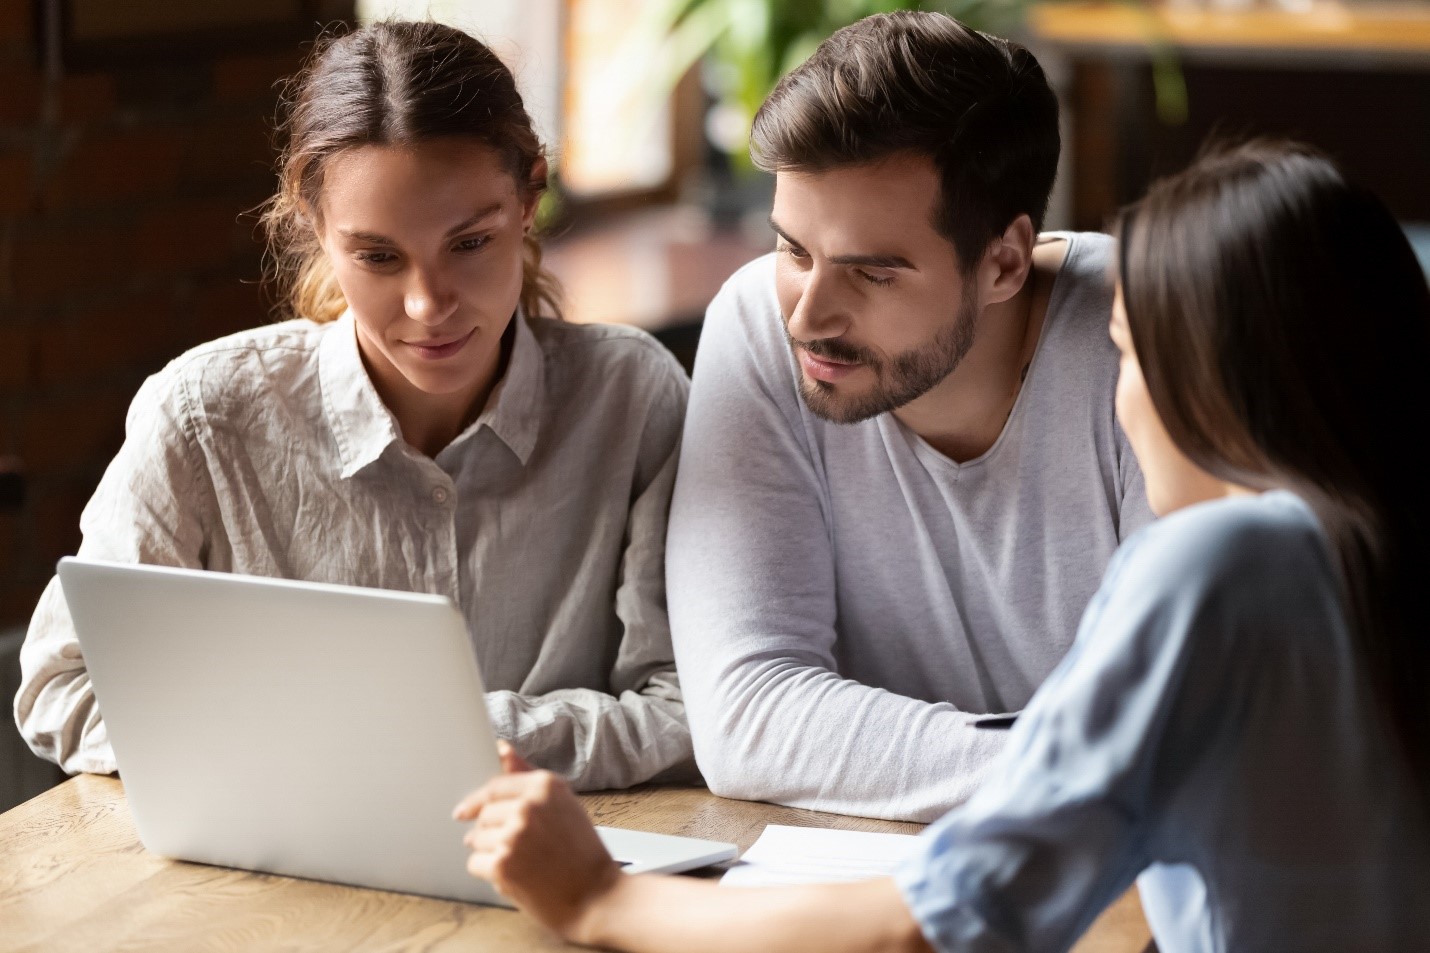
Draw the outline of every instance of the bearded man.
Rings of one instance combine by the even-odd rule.
[[[668,534],[666,582],[676,657],[699,766],[715,794],[851,814],[930,821],[970,795],[1006,735],[976,722],[1020,709],[1072,645],[1078,621],[1119,541],[1151,519],[1139,469],[1113,414],[1118,355],[1109,339],[1111,238],[1089,233],[1039,233],[1059,157],[1058,106],[1039,65],[1027,50],[930,12],[872,16],[838,32],[780,82],[754,119],[751,153],[777,179],[772,218],[778,249],[735,274],[709,308],[698,353]]]

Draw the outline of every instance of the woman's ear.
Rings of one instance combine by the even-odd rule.
[[[317,208],[305,196],[297,199],[295,203],[299,219],[312,231],[314,239],[322,246],[324,235],[323,231],[322,220]]]
[[[538,156],[533,165],[525,191],[523,207],[523,231],[527,233],[533,226],[541,197],[547,188],[548,164],[545,156]]]

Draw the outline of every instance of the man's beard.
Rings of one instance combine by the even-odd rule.
[[[876,378],[874,389],[861,395],[841,397],[833,384],[807,378],[801,371],[799,389],[806,406],[817,416],[833,423],[852,424],[898,408],[921,396],[953,372],[973,345],[978,307],[972,288],[967,285],[954,321],[940,330],[931,342],[885,361],[863,348],[835,339],[796,342],[786,334],[793,350],[802,348],[812,355],[842,362],[857,362],[874,371]]]

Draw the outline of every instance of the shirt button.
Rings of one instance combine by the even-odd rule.
[[[431,497],[436,504],[445,504],[448,500],[450,495],[448,490],[445,487],[439,486],[432,489]]]

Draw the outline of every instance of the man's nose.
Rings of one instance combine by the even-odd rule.
[[[847,331],[849,326],[849,316],[832,281],[816,267],[806,275],[787,323],[788,334],[797,341],[811,341],[839,337]]]

